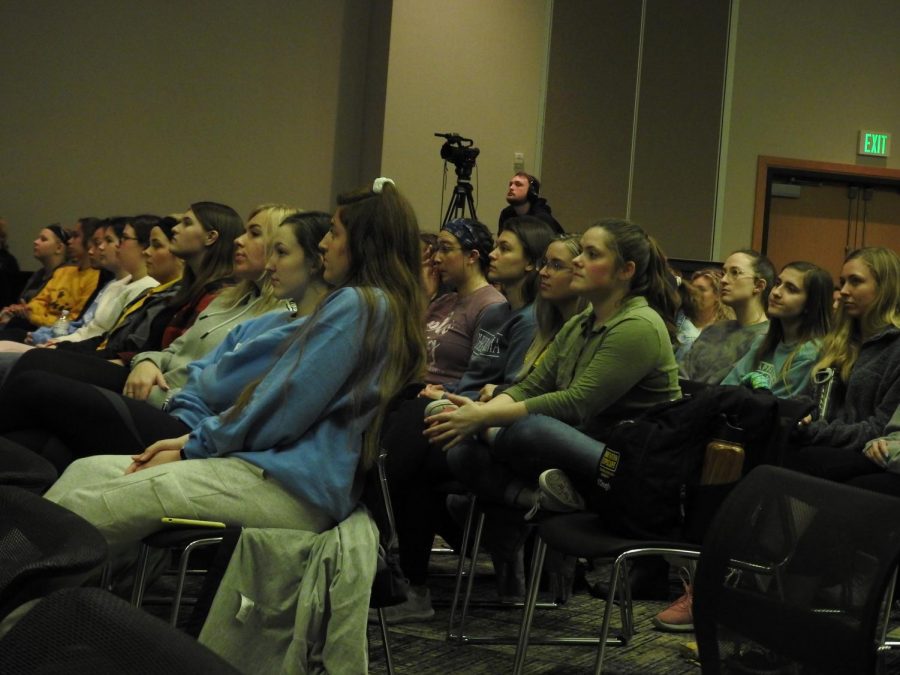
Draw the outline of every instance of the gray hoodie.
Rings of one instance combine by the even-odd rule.
[[[189,329],[175,340],[164,350],[138,353],[131,361],[131,368],[144,361],[151,361],[161,370],[170,388],[167,392],[157,386],[153,387],[147,400],[153,406],[162,409],[168,399],[180,390],[186,382],[188,364],[204,356],[221,343],[232,328],[242,322],[260,315],[262,299],[259,295],[248,293],[236,300],[221,294],[213,300]],[[287,312],[293,309],[288,301],[283,301],[277,308],[269,311],[280,312]]]

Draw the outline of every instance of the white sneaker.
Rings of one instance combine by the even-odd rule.
[[[575,488],[566,474],[560,469],[547,469],[540,475],[538,481],[538,489],[534,506],[525,516],[525,520],[531,520],[540,509],[553,512],[564,513],[585,510],[585,501]]]

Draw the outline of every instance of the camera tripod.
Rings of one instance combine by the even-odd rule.
[[[466,180],[458,179],[453,191],[451,199],[442,222],[442,226],[455,219],[465,217],[466,208],[468,208],[471,219],[477,220],[477,217],[472,195],[472,184]]]

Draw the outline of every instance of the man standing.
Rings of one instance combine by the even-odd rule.
[[[505,221],[516,216],[529,215],[537,218],[551,226],[557,233],[562,234],[564,230],[557,220],[552,216],[551,209],[546,200],[539,196],[540,182],[536,177],[524,172],[518,172],[509,181],[506,199],[509,205],[500,212],[498,234],[503,231]]]

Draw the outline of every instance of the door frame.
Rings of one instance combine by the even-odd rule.
[[[900,188],[900,170],[880,167],[863,166],[758,155],[752,239],[752,249],[765,253],[764,244],[767,238],[770,204],[768,197],[770,192],[773,172],[777,171],[782,172],[787,171],[799,178],[814,179],[846,180],[850,181],[864,179],[869,183],[882,184]]]

